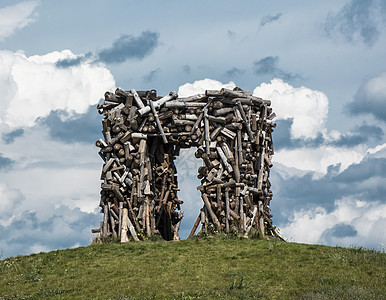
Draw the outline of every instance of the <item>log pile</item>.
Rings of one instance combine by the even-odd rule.
[[[200,231],[211,232],[241,232],[248,235],[253,227],[263,236],[277,236],[272,223],[269,204],[272,197],[271,184],[269,180],[271,157],[274,153],[272,141],[272,134],[275,124],[272,120],[275,116],[271,109],[269,100],[264,100],[238,88],[233,89],[208,90],[203,94],[180,98],[174,91],[163,97],[159,97],[155,90],[146,91],[124,90],[117,88],[115,93],[105,92],[105,102],[97,107],[100,114],[104,116],[102,122],[104,138],[97,141],[96,146],[100,148],[99,154],[104,162],[101,175],[101,197],[100,204],[103,220],[99,228],[92,231],[99,233],[101,238],[116,237],[122,241],[145,239],[155,234],[159,234],[166,240],[179,240],[178,230],[183,216],[181,208],[182,201],[178,198],[177,172],[174,161],[181,148],[196,147],[195,157],[202,159],[203,164],[198,170],[198,176],[202,184],[197,188],[201,193],[203,205],[189,236],[194,235],[201,224]]]

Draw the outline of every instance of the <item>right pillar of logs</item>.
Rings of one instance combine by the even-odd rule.
[[[163,97],[156,96],[156,90],[142,91],[116,89],[115,93],[105,92],[105,103],[98,105],[99,112],[105,116],[102,121],[104,138],[95,143],[101,148],[99,153],[104,162],[101,175],[102,185],[100,206],[104,215],[100,228],[92,230],[99,233],[102,238],[116,236],[122,241],[143,239],[157,233],[167,240],[179,240],[178,232],[183,214],[181,208],[182,202],[177,195],[178,190],[177,172],[174,161],[181,148],[196,147],[195,157],[203,160],[203,164],[198,170],[198,177],[201,181],[200,189],[203,206],[191,231],[189,237],[193,236],[196,232],[237,232],[248,235],[253,227],[260,236],[277,236],[271,219],[270,206],[272,195],[269,173],[272,166],[271,158],[274,153],[272,141],[272,133],[275,126],[272,120],[275,116],[270,107],[270,102],[254,96],[249,92],[236,89],[207,90],[204,94],[181,98],[173,92]]]

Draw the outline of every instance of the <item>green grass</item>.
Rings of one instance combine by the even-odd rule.
[[[178,242],[166,242],[162,241],[119,244],[95,244],[90,246],[10,258],[0,261],[0,299],[156,299],[160,298],[175,299],[251,299],[255,298],[268,299],[386,299],[386,254],[371,250],[290,243],[273,240],[246,239],[215,237],[206,237]]]

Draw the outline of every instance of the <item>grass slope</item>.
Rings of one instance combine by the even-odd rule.
[[[271,240],[207,237],[177,242],[165,242],[161,241],[119,244],[96,244],[91,246],[11,258],[0,261],[0,299],[78,299],[151,299],[155,298],[182,299],[211,299],[215,298],[228,299],[240,298],[285,299],[386,299],[386,254],[370,250],[289,243]]]

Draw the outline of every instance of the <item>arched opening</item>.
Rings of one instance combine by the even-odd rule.
[[[200,185],[200,181],[197,177],[197,170],[202,164],[201,159],[197,159],[194,155],[197,148],[193,147],[188,149],[181,149],[180,154],[175,160],[175,164],[177,169],[178,183],[180,191],[178,193],[178,197],[183,201],[182,208],[184,215],[179,230],[179,235],[180,239],[186,239],[188,236],[198,216],[203,205],[200,192],[196,187]]]

